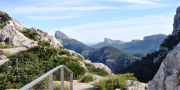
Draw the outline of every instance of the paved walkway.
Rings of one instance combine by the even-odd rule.
[[[73,90],[98,90],[94,88],[91,84],[92,83],[86,83],[74,82],[73,85]]]

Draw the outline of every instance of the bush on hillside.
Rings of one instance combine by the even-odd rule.
[[[104,70],[99,68],[95,68],[93,65],[85,63],[86,68],[88,69],[89,73],[91,73],[95,75],[103,76],[107,76],[109,74]]]
[[[106,79],[108,80],[100,80],[100,81],[93,84],[93,86],[100,90],[116,90],[114,89],[118,88],[122,89],[127,87],[126,80],[132,80],[137,81],[137,80],[134,76],[134,75],[129,73],[127,74],[120,74],[115,76],[111,76]]]
[[[5,12],[1,13],[3,12],[0,12],[0,17],[2,17],[3,21],[9,21],[13,19]]]
[[[22,31],[19,31],[23,34],[25,35],[23,36],[27,36],[26,37],[35,41],[38,41],[38,38],[39,34],[35,32],[32,33],[30,30],[26,29]]]
[[[3,45],[0,41],[0,49],[4,49],[11,48],[15,48],[11,45]]]
[[[0,24],[0,28],[3,28],[5,25],[6,24]]]
[[[12,58],[18,58],[18,68],[17,70],[16,61],[7,62],[4,64],[0,66],[0,73],[3,73],[3,78],[4,76],[3,82],[0,82],[0,88],[4,90],[5,89],[9,88],[18,89],[21,87],[34,80],[45,73],[54,68],[60,65],[66,65],[69,69],[73,71],[73,79],[78,79],[82,77],[85,73],[86,72],[84,68],[80,66],[78,60],[80,59],[69,57],[57,57],[59,56],[59,52],[61,52],[61,49],[57,49],[50,46],[49,48],[45,48],[45,49],[37,47],[35,47],[31,48],[26,51],[22,51],[18,53],[11,56],[9,57]],[[65,76],[69,77],[71,75],[68,75],[65,71]]]
[[[86,83],[92,82],[93,80],[93,76],[91,75],[88,75],[84,76],[82,80],[81,81],[81,82]]]

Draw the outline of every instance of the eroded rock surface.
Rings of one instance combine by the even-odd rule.
[[[150,81],[150,89],[153,90],[180,90],[180,42],[173,50],[168,53],[166,57],[161,64],[161,65],[158,71],[154,77],[152,81]]]
[[[119,60],[106,60],[106,65],[111,69],[112,73],[118,73],[130,65],[135,62],[134,60],[130,59],[126,56],[125,55],[121,55],[118,59]]]

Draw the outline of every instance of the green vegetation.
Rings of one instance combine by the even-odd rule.
[[[0,28],[3,28],[5,25],[6,24],[0,24]]]
[[[32,33],[30,30],[26,29],[22,31],[19,31],[25,35],[23,36],[27,36],[26,37],[35,41],[38,41],[38,38],[39,34],[35,32]]]
[[[9,58],[14,54],[11,54],[11,53],[7,51],[3,51],[2,54],[6,56],[8,58]]]
[[[86,83],[92,82],[93,80],[93,76],[91,75],[87,75],[84,77],[83,78],[81,81],[81,82]]]
[[[44,41],[40,41],[38,42],[39,46],[31,48],[26,51],[22,51],[18,53],[11,56],[9,57],[12,58],[18,58],[18,69],[17,69],[15,61],[7,62],[4,64],[0,66],[0,73],[2,73],[4,78],[0,82],[0,89],[3,90],[9,88],[19,89],[20,88],[30,82],[34,80],[45,73],[54,68],[58,66],[63,64],[73,71],[73,79],[78,79],[82,77],[85,73],[86,72],[85,69],[80,66],[78,61],[80,60],[80,59],[69,56],[69,53],[59,53],[64,50],[66,50],[61,48],[58,49],[54,48],[48,44],[46,43],[49,43]],[[57,57],[62,55],[66,55],[70,57],[68,57]],[[67,74],[65,71],[65,75]]]
[[[91,53],[88,57],[88,59],[92,61],[93,62],[97,62],[98,61],[102,63],[106,63],[107,58],[108,59],[117,60],[118,59],[120,55],[124,55],[131,59],[136,60],[140,59],[139,58],[132,55],[124,51],[123,51],[111,46],[106,46],[96,51]]]
[[[137,79],[133,76],[135,75],[131,74],[127,73],[129,74],[120,74],[115,76],[111,76],[106,79],[108,80],[104,79],[106,80],[101,80],[98,82],[92,85],[95,87],[100,90],[116,90],[114,89],[118,88],[122,89],[127,87],[126,80],[132,80],[137,81]]]
[[[11,45],[3,45],[1,42],[0,44],[0,49],[4,49],[11,48],[15,48]]]
[[[85,63],[86,68],[87,68],[89,73],[96,75],[103,76],[107,76],[108,74],[106,71],[99,68],[95,68],[93,65]]]
[[[3,21],[8,21],[13,19],[5,12],[1,13],[3,12],[0,12],[0,18],[1,16]]]
[[[61,90],[61,85],[55,84],[53,86],[53,90]],[[66,86],[65,85],[64,90],[69,90],[69,88],[70,87]]]

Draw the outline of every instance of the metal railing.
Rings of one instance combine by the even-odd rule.
[[[61,65],[49,71],[43,75],[33,81],[21,88],[18,90],[53,90],[54,81],[53,80],[53,76],[56,77],[55,75],[56,75],[62,80],[60,80],[61,82],[61,90],[64,90],[64,67],[69,73],[70,71],[70,90],[73,90],[73,72],[68,68],[64,65]],[[47,82],[49,82],[45,84],[47,85],[45,85],[44,82],[43,83],[42,85],[42,82],[38,87],[43,87],[41,86],[43,85],[45,86],[45,88],[42,89],[42,88],[41,89],[39,88],[38,89],[33,87],[42,81],[46,81]],[[60,74],[60,78],[57,74],[57,73]],[[54,76],[53,73],[56,73]],[[48,76],[49,78],[49,79],[47,78]]]

